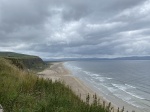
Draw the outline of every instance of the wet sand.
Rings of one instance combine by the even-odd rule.
[[[86,101],[86,98],[89,93],[90,99],[90,103],[94,102],[93,101],[93,95],[96,94],[97,94],[98,100],[99,98],[102,104],[104,100],[108,105],[109,101],[107,100],[102,96],[100,96],[100,93],[92,88],[92,86],[90,86],[77,78],[78,77],[73,76],[72,73],[63,66],[63,63],[59,62],[61,63],[53,63],[53,65],[52,65],[48,68],[43,71],[38,73],[37,75],[42,78],[47,79],[51,79],[53,81],[59,80],[64,82],[65,84],[71,88],[73,92],[77,95],[84,101]],[[125,109],[127,107],[129,110],[129,112],[132,112],[133,108],[128,105],[125,105]],[[114,112],[117,112],[117,107],[121,105],[112,105],[114,108],[115,106],[115,108]],[[136,109],[135,107],[135,112],[141,112],[137,110]],[[119,103],[118,101],[119,100],[113,102]],[[112,99],[115,100],[115,98]]]

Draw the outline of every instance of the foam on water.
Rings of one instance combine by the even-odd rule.
[[[117,89],[112,87],[107,87],[108,90],[113,93],[117,91]]]
[[[126,84],[125,85],[119,84],[112,84],[113,86],[119,89],[132,96],[139,99],[143,100],[146,99],[142,97],[135,94],[136,93],[128,92],[127,90],[132,88],[135,89],[137,88]]]
[[[136,87],[126,84],[125,85],[132,88],[136,88]]]

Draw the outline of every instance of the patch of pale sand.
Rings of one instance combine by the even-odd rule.
[[[0,112],[3,112],[3,109],[1,103],[0,106]]]
[[[51,79],[53,81],[59,80],[64,82],[65,84],[71,88],[73,92],[77,95],[84,101],[86,101],[86,98],[89,93],[90,99],[90,101],[88,102],[92,103],[93,101],[93,96],[95,93],[95,91],[94,91],[84,83],[80,80],[72,75],[70,71],[66,69],[63,65],[63,63],[59,62],[61,63],[53,63],[53,65],[52,65],[48,68],[43,71],[38,73],[37,75],[42,78],[47,79]],[[100,99],[100,103],[103,104],[103,102],[106,102],[106,105],[108,105],[109,101],[105,99],[101,96],[98,93],[97,98],[98,99]],[[115,105],[111,105],[115,108],[114,112],[117,112],[117,106]],[[136,112],[138,112],[137,110]]]
[[[0,112],[3,112],[3,109],[0,109]]]

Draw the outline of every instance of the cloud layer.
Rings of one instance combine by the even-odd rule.
[[[109,1],[103,0],[93,0],[95,1],[87,0],[15,0],[11,1],[7,0],[0,0],[0,51],[13,51],[23,53],[33,54],[38,55],[44,58],[49,57],[107,57],[119,56],[140,55],[150,55],[150,17],[150,0],[126,0],[122,1],[118,0],[113,0]]]

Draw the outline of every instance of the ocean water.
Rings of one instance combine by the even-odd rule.
[[[150,61],[146,60],[103,60],[99,61],[76,61],[66,62],[64,63],[65,67],[72,71],[73,75],[86,82],[86,83],[91,85],[95,90],[100,91],[103,96],[104,97],[108,98],[110,99],[107,99],[111,101],[111,97],[114,97],[118,99],[118,101],[124,102],[136,108],[142,112],[150,112]]]

